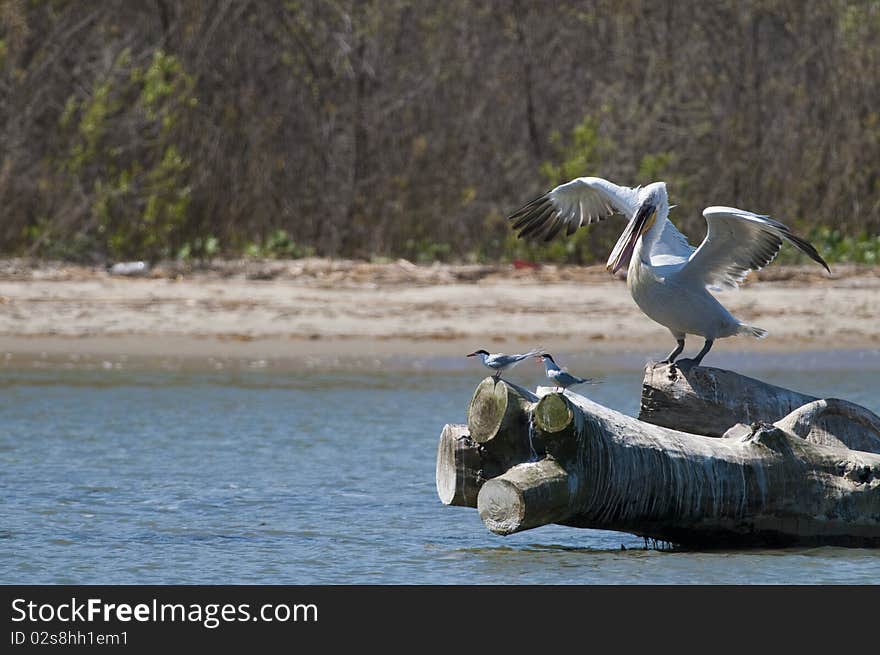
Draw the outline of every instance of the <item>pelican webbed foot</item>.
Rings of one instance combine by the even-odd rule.
[[[674,363],[674,365],[680,369],[683,373],[687,373],[693,368],[700,366],[701,363],[706,354],[710,351],[714,342],[714,339],[706,339],[703,347],[696,357],[692,359],[686,358]]]
[[[672,366],[677,369],[683,373],[687,373],[693,368],[698,365],[696,359],[692,358],[685,358],[673,363]]]

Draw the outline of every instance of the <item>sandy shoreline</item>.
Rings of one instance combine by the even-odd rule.
[[[622,280],[610,278],[601,267],[548,267],[518,270],[511,266],[416,266],[404,261],[380,264],[315,259],[286,262],[227,262],[198,271],[159,267],[142,277],[115,276],[99,269],[8,260],[0,264],[0,351],[7,359],[25,357],[99,357],[103,356],[290,359],[307,357],[456,356],[480,347],[492,350],[521,350],[537,345],[560,352],[668,351],[673,344],[668,331],[644,317],[630,298]],[[769,330],[770,336],[762,342],[740,337],[717,342],[718,351],[781,352],[803,350],[877,349],[880,345],[880,269],[837,265],[831,278],[812,267],[773,267],[753,277],[742,289],[717,296],[739,318]],[[700,339],[690,338],[686,353],[699,348]]]

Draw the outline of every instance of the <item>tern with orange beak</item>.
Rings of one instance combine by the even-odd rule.
[[[538,359],[544,363],[545,367],[546,375],[555,385],[559,389],[564,390],[571,386],[588,383],[593,384],[597,382],[592,378],[582,378],[574,375],[564,369],[560,368],[550,353],[544,353],[538,356]]]
[[[549,241],[564,228],[569,236],[579,227],[602,220],[616,213],[627,218],[628,224],[609,256],[606,268],[612,274],[627,266],[627,286],[637,305],[648,317],[667,328],[678,344],[663,362],[673,363],[683,350],[687,333],[705,338],[704,347],[693,360],[679,360],[682,369],[698,365],[711,348],[715,339],[741,335],[763,338],[768,334],[764,329],[743,323],[730,314],[709,291],[738,287],[751,270],[760,270],[775,258],[785,239],[829,271],[827,264],[811,244],[794,234],[783,224],[769,217],[730,207],[712,206],[702,211],[708,227],[706,236],[698,248],[693,248],[667,217],[670,209],[665,182],[656,182],[643,187],[623,187],[597,177],[582,177],[561,185],[532,201],[509,217],[521,237],[537,237]]]

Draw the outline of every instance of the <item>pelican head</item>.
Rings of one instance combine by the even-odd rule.
[[[643,198],[638,208],[613,249],[606,264],[606,270],[613,274],[625,265],[627,265],[640,238],[654,226],[660,213],[665,218],[669,211],[668,200],[664,182],[650,184],[643,189]]]

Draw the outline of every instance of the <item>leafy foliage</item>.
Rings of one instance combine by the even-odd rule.
[[[453,0],[449,2],[292,0],[279,3],[6,2],[0,14],[0,251],[96,260],[212,257],[243,254],[407,257],[416,261],[525,259],[582,263],[603,262],[619,231],[610,221],[542,245],[516,241],[504,216],[556,183],[593,174],[630,186],[665,179],[680,229],[696,239],[704,232],[700,209],[709,204],[733,205],[771,215],[827,243],[830,256],[870,262],[880,225],[880,85],[880,4],[861,0],[797,3],[739,0],[687,3],[676,0],[561,0],[548,6]]]
[[[188,180],[191,164],[175,143],[180,137],[181,126],[197,103],[194,94],[194,81],[174,56],[157,49],[147,67],[131,66],[131,52],[126,49],[121,52],[108,74],[96,84],[91,93],[82,99],[70,95],[59,121],[59,128],[70,144],[67,152],[58,158],[56,166],[68,188],[80,186],[90,190],[90,219],[79,233],[79,239],[91,239],[95,247],[114,259],[170,257],[180,245],[180,233],[188,218],[191,196]],[[124,138],[130,129],[149,136],[132,142]]]
[[[314,249],[308,246],[300,246],[292,240],[285,230],[277,230],[268,236],[264,242],[259,241],[248,243],[243,253],[249,257],[260,258],[280,258],[293,259],[306,257],[314,255]]]

